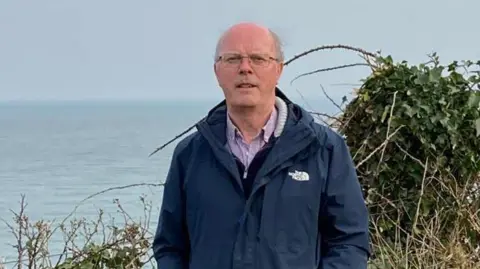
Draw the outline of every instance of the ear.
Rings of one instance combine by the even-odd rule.
[[[213,65],[214,72],[216,76],[217,75],[218,77],[217,66],[215,62]]]
[[[279,64],[279,73],[282,74],[284,66],[284,63],[283,62]]]
[[[280,62],[277,66],[277,74],[279,78],[282,74],[284,66],[284,65],[283,61],[281,64]]]

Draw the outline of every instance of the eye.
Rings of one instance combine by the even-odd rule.
[[[251,55],[250,58],[253,63],[260,64],[265,64],[263,63],[267,62],[267,60],[264,56],[258,55]]]
[[[228,55],[224,56],[224,58],[225,62],[230,63],[236,63],[241,61],[242,57],[239,55]]]

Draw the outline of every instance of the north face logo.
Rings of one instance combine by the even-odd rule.
[[[308,181],[309,179],[309,175],[308,173],[303,171],[299,171],[295,170],[294,172],[289,172],[288,175],[292,177],[294,180],[299,181]]]

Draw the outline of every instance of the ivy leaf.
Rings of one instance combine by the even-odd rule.
[[[468,101],[468,105],[470,108],[477,107],[479,106],[480,102],[480,94],[479,94],[476,92],[472,92],[469,97]]]
[[[448,92],[451,94],[453,94],[459,92],[461,91],[458,89],[459,88],[451,85],[446,86],[448,87],[450,91]]]
[[[434,67],[429,73],[429,80],[433,82],[438,82],[440,79],[442,74],[443,68],[439,67]]]
[[[419,105],[419,107],[423,109],[426,113],[430,114],[431,112],[431,107],[426,105]]]
[[[428,83],[429,79],[429,76],[425,74],[421,74],[414,80],[414,84],[415,83],[419,85],[423,85],[422,86],[427,83]],[[425,91],[425,88],[424,89]]]
[[[476,135],[477,137],[480,136],[480,118],[479,118],[475,121]]]
[[[415,112],[412,107],[407,104],[406,105],[405,103],[401,105],[405,108],[406,108],[405,114],[406,113],[410,118],[412,117],[416,114],[416,110]]]

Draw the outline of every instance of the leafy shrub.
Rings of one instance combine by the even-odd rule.
[[[410,67],[406,62],[394,63],[391,57],[376,57],[372,74],[364,80],[354,99],[346,107],[340,121],[339,131],[344,134],[352,153],[371,214],[371,231],[377,255],[386,248],[404,250],[415,247],[422,248],[461,242],[461,248],[468,252],[480,245],[480,231],[478,210],[480,203],[479,173],[480,169],[480,79],[478,71],[469,69],[480,66],[480,62],[474,63],[468,61],[461,64],[454,62],[447,66],[440,65],[438,58],[434,53],[428,63]],[[429,259],[438,260],[435,253],[431,253]],[[418,255],[418,263],[423,262]]]

